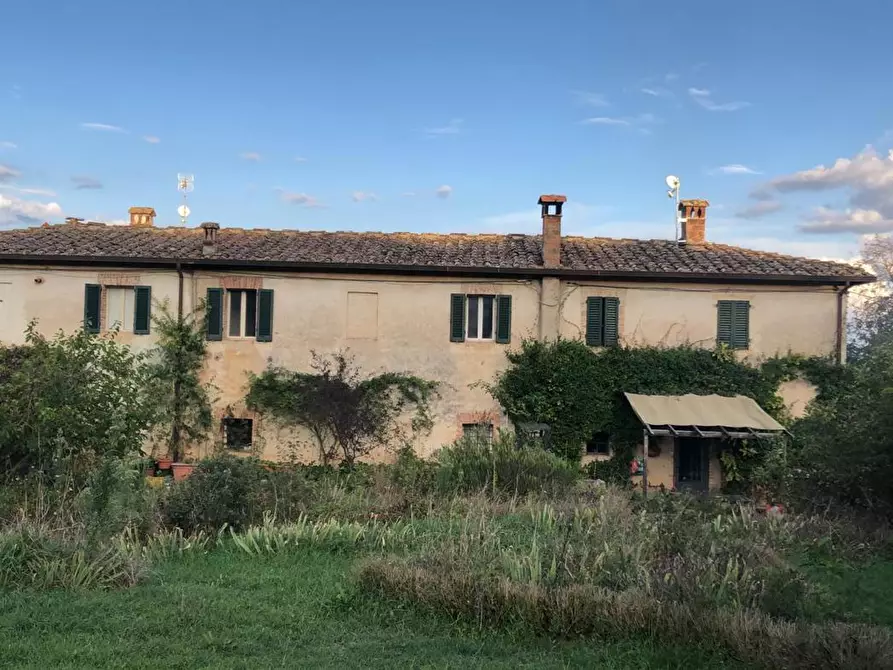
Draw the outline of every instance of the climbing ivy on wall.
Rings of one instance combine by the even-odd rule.
[[[730,351],[722,349],[712,351],[690,346],[670,348],[647,347],[637,348],[616,347],[594,350],[580,340],[561,339],[550,342],[524,340],[520,348],[508,352],[509,367],[487,388],[504,409],[512,422],[538,422],[550,424],[552,449],[564,457],[574,460],[581,458],[584,443],[596,432],[609,432],[616,449],[640,442],[642,428],[622,394],[626,392],[663,395],[698,394],[744,395],[754,398],[767,412],[783,419],[784,406],[777,392],[780,370],[769,376],[760,369],[738,361]]]

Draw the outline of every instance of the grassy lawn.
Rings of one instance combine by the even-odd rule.
[[[174,668],[356,667],[377,668],[418,667],[554,668],[575,667],[622,668],[726,668],[743,667],[711,651],[688,648],[660,648],[649,642],[604,643],[594,640],[558,643],[525,635],[479,630],[393,602],[374,599],[357,593],[351,584],[352,559],[324,551],[309,549],[272,557],[249,557],[220,551],[159,565],[150,581],[129,590],[105,592],[0,593],[0,667],[25,668],[169,667]]]
[[[860,564],[847,563],[839,560],[816,560],[804,561],[804,568],[808,575],[822,585],[827,593],[827,606],[822,614],[824,618],[873,624],[893,627],[893,561],[876,558],[868,563]]]

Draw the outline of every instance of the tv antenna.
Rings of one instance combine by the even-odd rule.
[[[685,219],[681,216],[679,206],[680,178],[674,175],[669,175],[664,179],[668,189],[667,193],[668,197],[674,200],[675,238],[677,242],[681,241],[681,226],[685,223]]]
[[[178,184],[178,189],[182,194],[183,201],[177,210],[183,226],[187,225],[190,210],[188,206],[188,194],[194,190],[194,176],[190,174],[177,174]]]

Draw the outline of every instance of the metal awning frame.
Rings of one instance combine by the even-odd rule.
[[[780,431],[758,431],[748,428],[735,428],[720,426],[701,426],[651,425],[643,423],[644,429],[651,437],[686,437],[709,438],[742,439],[767,439],[790,433],[786,430]]]

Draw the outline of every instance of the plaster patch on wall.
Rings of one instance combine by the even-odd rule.
[[[370,292],[347,292],[347,339],[366,339],[375,340],[378,336],[378,293]]]

